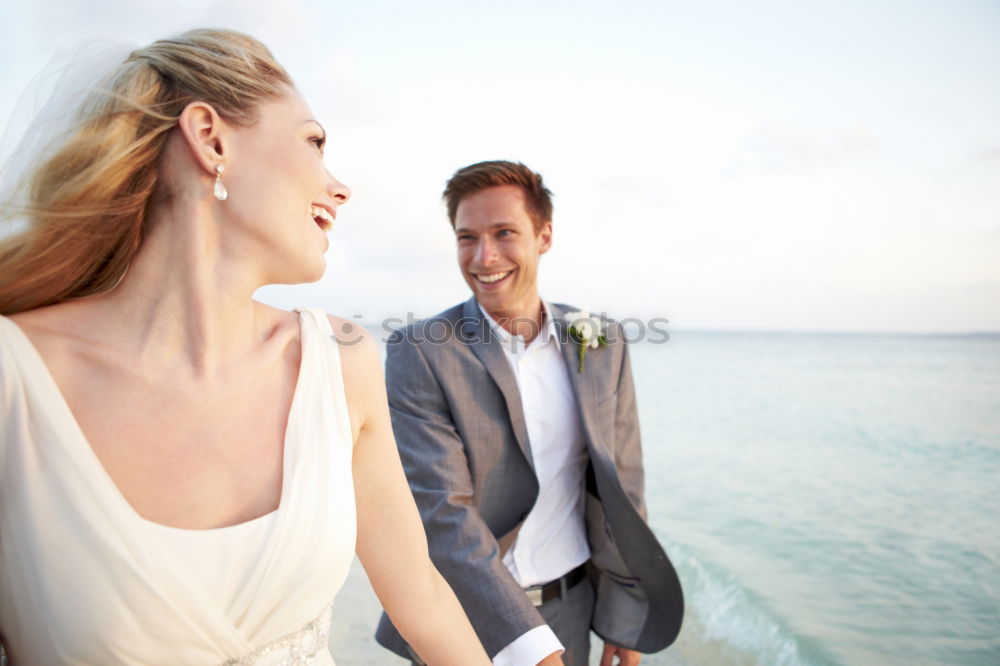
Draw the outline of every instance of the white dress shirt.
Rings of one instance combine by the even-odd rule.
[[[522,588],[547,583],[561,577],[586,561],[590,556],[584,520],[584,481],[588,458],[568,369],[559,347],[557,332],[548,304],[543,302],[544,322],[538,336],[527,346],[521,336],[512,336],[484,311],[484,316],[500,340],[520,393],[534,469],[539,483],[539,494],[514,543],[502,560]],[[547,625],[526,632],[500,651],[493,659],[494,666],[519,666],[538,663],[542,658],[564,648]]]

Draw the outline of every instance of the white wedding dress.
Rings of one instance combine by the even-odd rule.
[[[240,525],[210,530],[180,530],[153,523],[139,516],[124,498],[95,455],[37,350],[13,321],[0,315],[0,627],[12,666],[63,664],[138,665],[302,664],[333,665],[327,646],[332,600],[346,578],[355,547],[356,519],[351,464],[352,440],[337,344],[326,315],[320,310],[300,310],[301,365],[285,432],[283,484],[279,508],[273,513]]]

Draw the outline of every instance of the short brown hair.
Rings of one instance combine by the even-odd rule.
[[[532,220],[535,232],[540,233],[543,223],[551,221],[553,209],[550,190],[544,186],[542,176],[521,163],[502,160],[480,162],[461,168],[454,173],[447,183],[443,195],[446,204],[451,225],[455,226],[457,210],[461,200],[480,191],[493,187],[507,185],[519,186],[524,193],[527,212]]]

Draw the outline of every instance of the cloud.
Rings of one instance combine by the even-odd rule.
[[[995,148],[989,148],[978,152],[973,156],[977,161],[994,162],[1000,162],[1000,146]]]
[[[851,127],[829,131],[816,132],[781,125],[762,126],[745,138],[743,149],[733,166],[738,172],[753,171],[783,171],[821,168],[863,156],[879,149],[879,141],[871,131],[864,127]]]

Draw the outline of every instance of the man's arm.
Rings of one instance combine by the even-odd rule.
[[[614,501],[617,515],[609,516],[608,526],[614,534],[607,549],[593,553],[593,560],[606,558],[608,566],[599,586],[593,625],[597,633],[613,642],[617,640],[647,653],[662,650],[675,640],[681,627],[684,608],[682,590],[675,570],[647,524],[644,492],[642,454],[637,409],[628,348],[622,341],[617,382],[614,411],[601,412],[612,424],[603,423],[613,458],[616,476],[626,497],[622,498],[612,484],[603,502]],[[619,585],[612,572],[623,564],[635,581],[635,587]],[[608,645],[604,656],[606,660],[617,657],[627,664],[632,651]],[[637,510],[634,516],[620,503],[627,501]],[[641,626],[637,626],[630,618],[640,618]],[[600,569],[602,562],[595,562]]]
[[[623,333],[619,326],[618,335],[623,342],[622,357],[617,393],[617,401],[614,426],[616,447],[614,453],[615,465],[627,496],[643,519],[647,519],[644,495],[644,474],[641,441],[636,398],[630,360],[628,343],[624,341]],[[641,653],[605,641],[600,666],[612,666],[617,656],[617,666],[639,666]]]
[[[419,345],[398,336],[390,340],[387,349],[387,387],[392,424],[403,465],[427,532],[431,557],[460,600],[491,658],[527,631],[546,624],[502,562],[497,541],[473,504],[474,490],[464,445],[457,431],[443,391]]]
[[[628,343],[622,341],[622,358],[618,386],[614,428],[615,432],[615,449],[614,453],[615,465],[624,490],[630,500],[644,520],[647,519],[646,507],[644,495],[644,475],[639,420]],[[619,327],[618,339],[624,340],[623,333]]]

